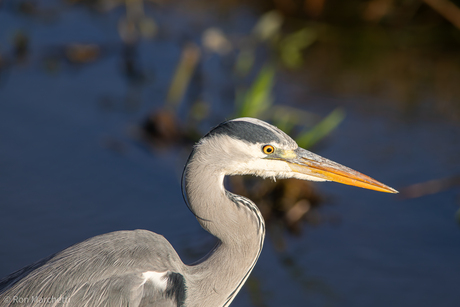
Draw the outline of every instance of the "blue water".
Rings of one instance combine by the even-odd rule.
[[[149,111],[162,107],[181,49],[181,33],[197,39],[201,30],[218,22],[229,31],[244,31],[256,18],[246,10],[217,21],[212,17],[200,18],[212,9],[197,12],[171,7],[147,10],[166,32],[156,40],[143,42],[139,47],[139,59],[147,81],[139,86],[123,76],[119,50],[115,49],[96,62],[80,67],[62,62],[57,71],[47,72],[42,61],[48,47],[76,41],[110,44],[118,41],[117,22],[122,13],[119,9],[103,15],[93,14],[82,8],[65,8],[59,11],[57,19],[47,22],[18,15],[7,5],[0,9],[0,53],[11,56],[11,40],[16,29],[23,29],[31,38],[30,54],[26,63],[14,65],[0,75],[0,276],[4,276],[19,268],[89,237],[114,230],[144,228],[163,234],[187,261],[196,260],[212,242],[183,203],[180,191],[180,174],[189,149],[150,149],[134,137],[132,133]],[[316,184],[325,199],[321,214],[339,216],[341,223],[323,223],[316,227],[307,225],[300,237],[286,236],[286,251],[277,252],[269,235],[250,282],[257,290],[244,288],[235,301],[237,306],[291,306],[457,306],[460,301],[460,228],[454,218],[459,206],[459,188],[455,187],[436,194],[410,199],[330,183]],[[381,114],[364,114],[358,107],[348,104],[346,120],[316,153],[367,174],[397,189],[415,183],[460,174],[460,127],[452,123],[435,120],[404,120],[396,110]],[[230,79],[214,56],[204,59],[205,77],[201,85],[206,98],[225,101],[225,81]],[[277,103],[287,102],[325,115],[337,105],[347,105],[347,101],[320,95],[305,105],[285,97]],[[216,113],[213,123],[232,115]]]

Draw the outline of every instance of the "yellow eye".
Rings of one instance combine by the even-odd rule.
[[[274,147],[271,145],[265,145],[263,148],[263,152],[268,155],[268,154],[272,154],[274,151]]]

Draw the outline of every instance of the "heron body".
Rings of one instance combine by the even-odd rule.
[[[100,235],[79,243],[13,273],[0,281],[0,306],[41,306],[94,307],[98,306],[163,307],[169,306],[206,307],[229,306],[253,269],[262,250],[265,233],[264,220],[256,205],[248,199],[225,190],[223,183],[225,176],[251,174],[262,177],[295,178],[306,180],[323,181],[329,180],[395,194],[395,190],[371,178],[298,147],[295,141],[279,129],[262,121],[251,118],[240,118],[222,123],[202,138],[194,148],[184,169],[183,184],[187,204],[203,228],[219,239],[217,245],[202,259],[191,265],[184,264],[170,243],[162,236],[146,230],[121,231]]]

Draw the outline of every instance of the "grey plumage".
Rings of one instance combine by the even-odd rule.
[[[221,123],[210,131],[204,138],[213,137],[220,135],[224,135],[253,144],[259,143],[268,144],[274,142],[278,144],[284,144],[290,146],[297,147],[297,144],[289,136],[279,129],[267,123],[251,118],[244,118],[244,120],[232,120]]]
[[[167,240],[160,235],[144,230],[121,231],[100,235],[79,243],[23,269],[11,275],[0,282],[1,293],[0,298],[0,306],[24,306],[19,300],[28,300],[26,306],[42,306],[40,300],[51,298],[61,299],[56,306],[152,306],[151,302],[156,306],[182,306],[185,294],[185,287],[183,278],[175,278],[170,286],[176,288],[163,292],[156,292],[152,284],[147,283],[139,287],[143,280],[142,273],[148,271],[166,271],[175,272],[182,271],[182,263],[179,257]],[[11,300],[10,304],[5,304],[6,296]]]
[[[0,307],[20,306],[113,307],[117,306],[144,307],[220,307],[229,305],[241,288],[254,267],[262,249],[265,233],[265,223],[256,205],[248,199],[225,190],[223,180],[226,175],[252,174],[264,177],[289,177],[310,180],[332,180],[387,192],[396,191],[368,177],[302,149],[288,136],[277,128],[259,120],[250,118],[242,118],[225,122],[211,130],[194,148],[185,166],[182,185],[187,204],[203,228],[219,239],[218,243],[204,258],[191,265],[185,265],[168,241],[162,236],[146,230],[120,231],[93,237],[39,261],[0,280]],[[268,145],[272,150],[264,151]]]

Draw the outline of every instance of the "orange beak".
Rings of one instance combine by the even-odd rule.
[[[382,192],[393,193],[398,193],[398,191],[372,178],[347,167],[324,158],[301,148],[299,148],[293,151],[283,153],[279,157],[287,162],[292,171],[320,179],[337,182],[344,184]]]

